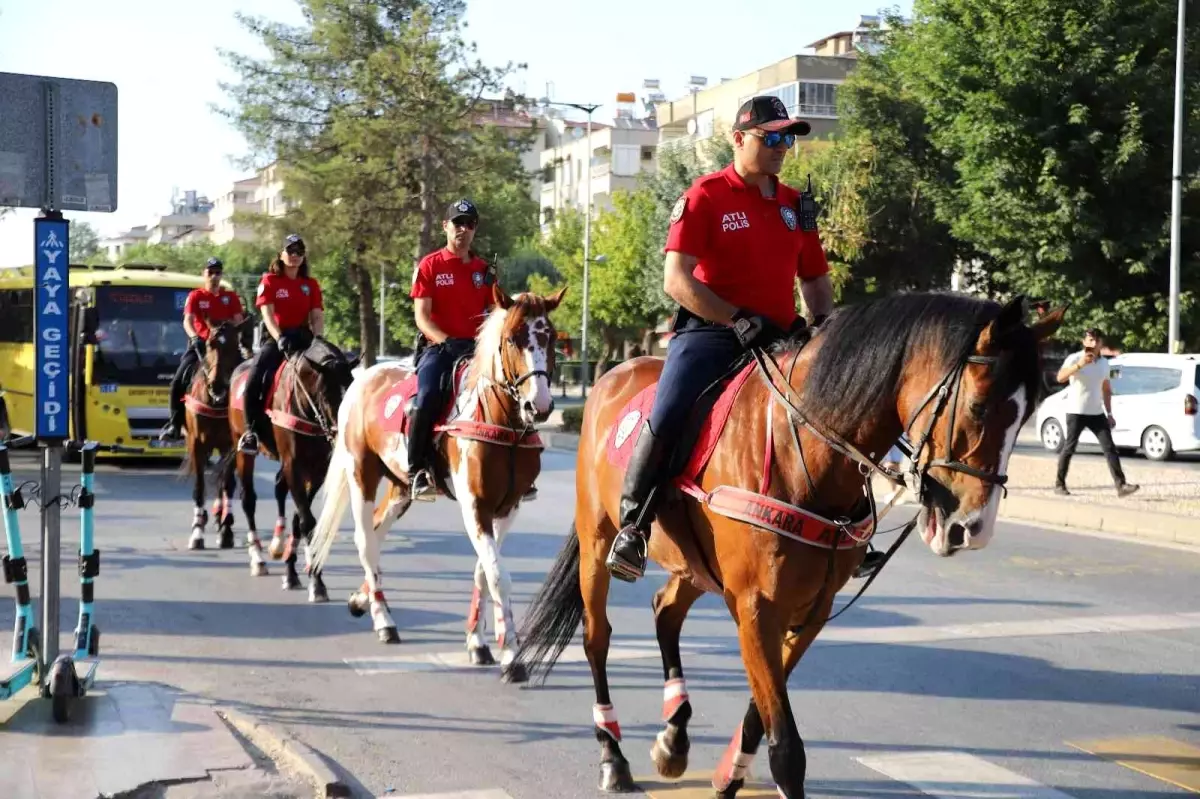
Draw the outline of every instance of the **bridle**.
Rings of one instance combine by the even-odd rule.
[[[228,404],[230,391],[229,379],[227,376],[223,402],[217,402],[213,393],[213,387],[215,376],[215,367],[210,367],[208,357],[200,358],[200,367],[204,380],[205,388],[215,407],[221,407]],[[208,340],[213,341],[219,336],[229,335],[226,328],[235,327],[227,322],[223,322],[212,329]],[[208,352],[212,350],[211,346],[206,348]]]
[[[795,352],[787,377],[772,357],[755,348],[753,354],[772,394],[786,409],[794,424],[803,426],[826,443],[829,447],[857,463],[866,482],[871,474],[876,472],[895,485],[905,485],[915,493],[919,502],[925,498],[929,485],[928,471],[932,468],[943,468],[965,474],[990,485],[999,485],[1007,495],[1007,475],[975,468],[953,457],[953,433],[955,428],[958,400],[967,366],[978,365],[993,368],[1000,359],[996,356],[983,356],[972,354],[978,338],[978,333],[969,350],[954,363],[926,395],[906,424],[898,446],[910,459],[910,468],[906,474],[879,465],[843,437],[817,424],[797,406],[776,384],[768,364],[781,379],[787,394],[794,394],[789,381],[802,351]],[[934,458],[930,439],[939,417],[949,406],[946,430],[946,458]],[[921,414],[932,402],[934,406],[923,432],[910,449],[903,442]],[[920,455],[928,445],[931,449],[930,458],[921,464]],[[868,484],[866,491],[868,496],[873,496]]]

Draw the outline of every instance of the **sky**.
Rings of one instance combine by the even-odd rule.
[[[149,222],[169,209],[173,189],[217,196],[235,180],[249,175],[232,162],[246,153],[243,138],[212,108],[229,102],[219,83],[233,78],[218,50],[261,55],[259,43],[236,19],[235,12],[285,22],[301,21],[296,0],[0,0],[0,71],[112,82],[118,87],[118,208],[112,213],[70,212],[67,217],[92,224],[104,237]],[[509,79],[511,87],[535,97],[547,94],[562,102],[604,103],[593,118],[611,117],[617,92],[642,92],[643,79],[658,79],[669,100],[684,95],[690,75],[707,76],[710,86],[724,78],[735,78],[794,54],[819,38],[855,26],[859,16],[891,7],[910,14],[912,0],[800,0],[779,5],[750,3],[737,12],[732,0],[604,0],[595,4],[569,0],[468,0],[466,39],[477,43],[479,59],[495,67],[509,62],[529,65]],[[34,209],[20,209],[0,222],[0,267],[31,264]]]

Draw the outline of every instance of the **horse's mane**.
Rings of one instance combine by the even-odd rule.
[[[842,307],[825,322],[813,344],[820,344],[803,384],[803,406],[823,423],[844,433],[859,428],[882,408],[894,405],[906,355],[920,350],[935,359],[934,368],[940,372],[950,369],[970,352],[983,328],[1000,314],[1001,306],[994,301],[957,294],[936,292],[932,293],[904,293]],[[1007,395],[1023,384],[1033,386],[1036,393],[1041,383],[1035,358],[1032,368],[1010,369],[1011,359],[1001,361],[998,378]],[[1036,349],[1036,338],[1028,328],[1017,328],[1010,346]],[[795,342],[783,342],[778,349],[794,352]],[[1017,363],[1028,364],[1028,358]]]

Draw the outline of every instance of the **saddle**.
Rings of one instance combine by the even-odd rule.
[[[458,359],[443,379],[442,390],[445,402],[434,424],[434,441],[444,435],[471,440],[528,448],[544,449],[544,444],[536,432],[523,435],[507,427],[490,423],[483,418],[483,406],[476,393],[466,391],[466,378],[471,356],[465,356]],[[415,371],[379,397],[376,413],[383,430],[408,436],[411,412],[414,408],[418,386],[417,375]]]

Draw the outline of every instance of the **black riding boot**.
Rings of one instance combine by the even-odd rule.
[[[619,510],[621,528],[612,545],[606,564],[613,576],[627,582],[634,582],[643,575],[646,567],[648,543],[662,478],[662,469],[666,448],[662,440],[654,435],[647,422],[642,428],[625,474]]]
[[[408,449],[409,470],[408,475],[412,500],[425,499],[436,492],[429,465],[429,454],[431,446],[434,421],[434,414],[428,409],[415,407],[409,416]]]

